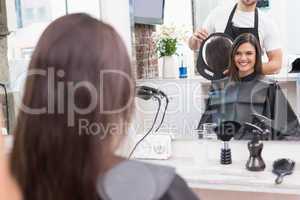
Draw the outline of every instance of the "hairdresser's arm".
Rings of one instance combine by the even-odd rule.
[[[268,62],[263,64],[262,71],[263,74],[267,75],[279,73],[282,66],[282,51],[281,49],[278,49],[274,50],[267,52],[267,56],[269,60]]]
[[[4,137],[2,133],[3,123],[2,111],[2,107],[0,105],[0,200],[21,200],[21,194],[19,189],[16,183],[10,173],[9,167],[8,156],[9,155],[5,154],[4,147]]]

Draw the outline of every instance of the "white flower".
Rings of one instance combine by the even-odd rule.
[[[178,27],[176,25],[172,24],[168,26],[165,25],[157,26],[157,31],[151,36],[153,37],[155,41],[159,41],[160,39],[169,38],[176,39],[179,44],[181,44],[187,41],[188,37],[189,36],[192,29],[185,25]]]
[[[184,44],[187,40],[189,35],[190,30],[192,30],[190,27],[190,29],[186,26],[184,26],[178,27],[173,24],[172,24],[168,26],[164,25],[160,26],[157,26],[157,31],[152,34],[153,39],[156,44],[156,49],[159,54],[159,57],[166,56],[170,56],[177,53],[177,47]]]

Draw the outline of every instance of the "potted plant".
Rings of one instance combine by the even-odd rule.
[[[156,50],[158,54],[159,58],[162,58],[162,67],[163,73],[162,73],[164,78],[172,78],[177,77],[177,70],[176,59],[174,56],[179,55],[177,54],[178,46],[183,44],[186,42],[188,33],[187,29],[184,27],[179,28],[174,25],[168,25],[170,26],[163,25],[159,26],[157,30],[154,34],[154,40],[156,43]]]

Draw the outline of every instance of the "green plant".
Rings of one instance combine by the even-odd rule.
[[[159,57],[170,56],[176,54],[178,44],[182,44],[185,40],[186,42],[188,32],[187,29],[182,28],[179,28],[173,25],[167,26],[163,25],[158,27],[157,31],[153,36],[156,43],[156,50],[159,56]]]
[[[162,39],[158,41],[157,46],[157,51],[159,55],[159,57],[167,56],[171,56],[175,54],[177,49],[177,39],[171,38],[162,38]]]

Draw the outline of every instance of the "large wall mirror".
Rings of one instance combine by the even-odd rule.
[[[284,56],[284,59],[282,69],[280,73],[269,77],[277,81],[296,115],[299,119],[300,113],[300,104],[298,103],[300,98],[300,92],[299,79],[297,74],[292,74],[288,73],[291,67],[291,63],[295,58],[300,57],[300,49],[298,44],[300,42],[296,34],[300,35],[300,28],[293,25],[294,19],[293,17],[297,11],[297,6],[299,9],[299,2],[290,0],[282,2],[284,1],[268,0],[269,6],[264,8],[260,8],[261,11],[273,18],[278,28],[280,33]],[[201,114],[204,110],[204,100],[207,96],[210,85],[209,81],[202,81],[202,78],[195,74],[196,80],[193,78],[188,78],[184,83],[179,80],[165,80],[165,82],[161,81],[151,80],[141,81],[141,83],[146,83],[155,87],[167,90],[170,89],[170,94],[175,102],[169,109],[173,111],[166,115],[167,126],[168,128],[174,124],[178,134],[183,134],[188,126],[188,131],[192,132],[197,127]],[[175,2],[166,0],[165,21],[167,25],[168,21],[168,8],[172,10],[173,18],[179,18],[177,21],[181,23],[184,17],[181,17],[182,13],[187,13],[191,12],[192,19],[186,18],[185,23],[193,25],[193,31],[201,27],[205,19],[212,10],[218,6],[233,6],[236,0],[213,0],[209,1],[201,0],[196,0]],[[145,106],[140,104],[149,115],[145,114],[144,116],[148,121],[143,123],[151,124],[153,105]],[[187,51],[193,58],[193,52],[188,49]],[[187,10],[182,8],[191,6],[191,10]],[[192,67],[195,69],[196,63],[194,62]],[[191,94],[193,98],[187,98]]]
[[[292,73],[287,73],[292,69],[292,64],[296,58],[300,57],[300,49],[298,44],[299,42],[299,38],[296,34],[300,34],[300,28],[293,25],[294,21],[294,17],[293,16],[297,13],[297,9],[300,5],[298,1],[291,1],[293,0],[284,1],[268,0],[268,6],[259,8],[261,12],[263,12],[269,17],[273,19],[276,25],[279,30],[283,52],[283,61],[282,68],[279,74],[273,75],[269,77],[277,81],[281,87],[284,94],[287,98],[293,110],[299,119],[300,114],[300,104],[298,103],[300,98],[299,75]],[[233,6],[238,1],[234,0],[215,0],[211,1],[197,0],[193,0],[194,22],[194,30],[201,27],[204,21],[211,11],[218,6]]]
[[[9,78],[11,85],[9,86],[11,90],[21,91],[22,83],[27,64],[37,39],[45,27],[54,19],[67,13],[82,11],[88,12],[96,17],[109,19],[113,15],[108,11],[113,10],[115,2],[94,0],[88,5],[82,6],[83,3],[73,3],[69,0],[61,1],[57,0],[43,1],[16,0],[14,1],[6,1],[8,24],[8,28],[11,32],[7,39],[8,45]],[[169,120],[168,128],[173,128],[174,123],[178,128],[177,132],[184,133],[185,126],[189,126],[189,133],[196,128],[204,108],[203,100],[207,95],[210,86],[208,81],[201,81],[198,74],[194,80],[195,70],[195,64],[194,53],[186,45],[182,45],[181,50],[186,56],[185,60],[188,64],[190,76],[186,79],[170,79],[166,82],[161,78],[158,82],[154,79],[145,81],[156,87],[166,90],[171,87],[169,94],[171,98],[170,109],[172,112],[167,113],[166,120]],[[299,40],[300,28],[294,25],[293,17],[300,5],[299,1],[293,0],[281,1],[269,0],[270,4],[268,8],[263,8],[262,11],[273,17],[280,30],[285,58],[282,73],[273,77],[278,80],[294,111],[299,117],[300,109],[300,86],[297,74],[291,75],[287,73],[291,61],[300,54]],[[208,1],[202,0],[165,0],[164,19],[164,26],[170,26],[174,25],[179,28],[184,26],[189,29],[190,33],[201,25],[211,10],[218,6],[233,5],[236,0],[212,0]],[[132,58],[138,53],[135,48],[136,40],[134,32],[135,32],[134,18],[131,16],[131,25],[132,37],[123,35],[127,45],[131,43]],[[119,23],[129,30],[129,22],[124,23],[121,19],[126,18],[120,15]],[[129,0],[128,11],[132,13],[133,0]],[[151,105],[149,105],[149,119],[153,116]],[[181,58],[179,55],[177,61],[179,67]],[[142,33],[147,35],[150,29],[148,29]],[[148,45],[141,48],[147,49]],[[100,9],[101,7],[110,9]],[[150,67],[148,73],[151,74]],[[82,10],[83,6],[86,10]],[[155,29],[159,29],[158,25]],[[150,55],[145,54],[146,57]],[[166,85],[158,86],[162,84]]]

